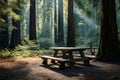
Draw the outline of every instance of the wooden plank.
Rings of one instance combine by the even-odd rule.
[[[43,64],[46,65],[47,65],[47,60],[49,59],[58,61],[60,63],[59,68],[59,69],[63,70],[61,69],[65,69],[65,63],[71,61],[68,59],[66,59],[54,57],[45,55],[40,57],[43,59]]]
[[[95,55],[91,55],[85,54],[85,58],[86,57],[90,59],[96,59],[96,56]]]
[[[45,55],[43,56],[41,56],[41,58],[45,58],[49,59],[54,60],[65,62],[68,62],[69,60],[70,59],[66,59],[54,57]]]

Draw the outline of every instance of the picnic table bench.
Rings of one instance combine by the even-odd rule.
[[[44,55],[45,56],[41,56],[41,57],[43,60],[42,64],[47,65],[48,65],[48,59],[58,61],[60,63],[59,68],[60,69],[65,69],[65,63],[69,62],[69,59],[58,58],[56,57]]]

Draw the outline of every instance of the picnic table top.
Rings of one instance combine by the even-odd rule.
[[[70,50],[74,51],[75,49],[75,51],[78,50],[76,51],[82,50],[91,49],[89,48],[76,47],[50,47],[50,49],[55,50]]]
[[[50,49],[57,50],[81,50],[90,49],[90,47],[50,47]],[[97,48],[96,47],[96,49],[97,49]]]

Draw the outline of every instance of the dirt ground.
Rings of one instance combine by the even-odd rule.
[[[41,64],[42,62],[41,58],[37,57],[31,57],[27,58],[23,58],[9,59],[0,60],[0,80],[120,80],[120,65],[116,64],[106,63],[94,61],[91,61],[90,64],[92,65],[88,66],[84,66],[82,60],[80,63],[80,61],[75,64],[75,66],[70,68],[68,67],[64,70],[59,70],[57,65],[51,65],[47,67],[46,67]]]

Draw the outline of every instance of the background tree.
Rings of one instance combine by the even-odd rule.
[[[21,31],[20,32],[21,32],[21,42],[22,42],[22,44],[27,44],[26,41],[29,40],[29,21],[30,21],[30,0],[23,0],[23,2],[21,2],[21,4],[20,4],[20,28],[21,28]],[[21,0],[22,1],[22,0]]]
[[[2,29],[2,31],[0,31],[0,49],[7,48],[9,44],[9,33],[8,33],[8,27],[4,27],[4,25],[6,24],[6,26],[8,25],[6,23],[8,23],[8,19],[6,15],[0,15],[2,17],[2,19],[4,19],[5,24],[0,22],[0,24],[4,24],[0,26],[3,27]]]
[[[21,40],[20,27],[20,19],[18,20],[13,19],[12,23],[15,28],[15,29],[12,30],[11,40],[10,43],[9,47],[10,49],[14,49],[18,44],[21,44]],[[14,9],[14,12],[18,15],[20,15],[20,0],[18,0],[18,2],[16,4],[18,8]],[[12,4],[13,4],[13,3],[12,2]]]
[[[67,35],[67,39],[66,46],[70,47],[74,47],[75,45],[75,31],[73,23],[73,0],[68,0],[68,22]]]
[[[4,27],[5,25],[4,24],[8,23],[8,17],[4,14],[0,14],[1,17],[0,22],[1,25],[0,26],[1,27],[3,28],[3,31],[0,31],[0,49],[8,47],[9,43],[9,36],[8,31],[8,27]],[[1,0],[0,6],[1,4],[2,8],[0,8],[0,10],[4,10],[2,9],[7,8],[7,6],[6,6],[8,2],[6,1],[8,0],[3,0],[2,2]]]
[[[36,40],[36,5],[35,7],[36,3],[36,0],[30,0],[30,19],[29,32],[29,39],[32,40]]]
[[[58,0],[58,36],[57,34],[58,38],[58,41],[57,39],[58,43],[58,46],[64,46],[64,30],[63,26],[64,28],[63,23],[63,0]]]
[[[57,4],[56,0],[54,0],[54,40],[56,45],[58,37],[57,35],[58,31],[57,29],[58,29],[57,21],[58,23],[57,18]]]
[[[101,31],[100,40],[98,54],[98,59],[100,60],[104,60],[113,61],[111,60],[115,61],[113,60],[117,61],[120,60],[119,58],[120,56],[120,49],[118,35],[118,30],[116,20],[116,7],[115,0],[101,0],[102,7],[101,11],[102,9],[101,14],[102,12],[101,17]]]

